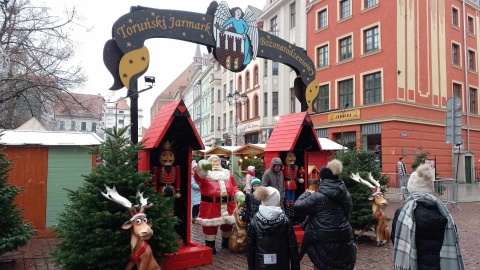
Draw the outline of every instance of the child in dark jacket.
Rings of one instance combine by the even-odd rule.
[[[248,223],[250,222],[253,217],[258,211],[261,202],[254,197],[254,191],[255,191],[257,187],[261,186],[261,182],[258,178],[254,178],[251,182],[251,184],[252,188],[250,192],[246,194],[245,201],[245,207],[243,211],[238,215],[242,216],[242,220]]]
[[[288,218],[284,215],[280,206],[280,194],[276,188],[260,186],[255,189],[254,195],[257,200],[262,201],[258,211],[253,217],[248,227],[247,240],[247,252],[248,270],[256,269],[295,270],[300,270],[300,263],[298,251],[298,245],[292,224]]]

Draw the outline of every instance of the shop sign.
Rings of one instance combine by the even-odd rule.
[[[343,121],[356,120],[360,119],[360,110],[358,109],[354,109],[356,110],[352,110],[337,112],[328,114],[328,122],[339,122]]]

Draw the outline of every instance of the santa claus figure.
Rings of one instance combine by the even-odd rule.
[[[202,225],[205,239],[205,245],[213,249],[213,254],[216,254],[215,243],[216,234],[219,226],[222,233],[222,247],[228,249],[228,244],[235,219],[233,215],[235,209],[237,205],[243,207],[245,196],[239,189],[234,179],[229,170],[221,168],[221,161],[218,156],[212,155],[207,160],[200,160],[196,169],[194,177],[200,187],[201,200],[200,205],[200,213],[195,223]]]

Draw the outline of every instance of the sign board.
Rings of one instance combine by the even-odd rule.
[[[339,122],[343,121],[356,120],[360,119],[360,110],[358,109],[353,109],[355,110],[351,110],[338,112],[328,114],[328,122]]]
[[[459,145],[463,144],[462,131],[462,112],[460,111],[461,103],[461,98],[454,96],[447,100],[446,126],[446,144],[452,144]]]

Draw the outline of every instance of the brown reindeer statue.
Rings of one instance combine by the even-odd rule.
[[[379,182],[372,177],[371,173],[368,175],[370,182],[361,178],[358,173],[354,174],[352,173],[350,176],[352,180],[362,184],[370,188],[372,192],[368,199],[372,201],[372,214],[377,221],[377,224],[375,225],[376,243],[378,247],[384,246],[388,242],[390,238],[391,230],[388,226],[385,215],[383,211],[388,204],[387,200],[385,199],[383,194],[381,190]]]
[[[124,229],[131,229],[131,237],[130,241],[131,249],[130,261],[124,270],[131,270],[136,264],[137,270],[157,270],[161,269],[153,256],[152,250],[146,241],[152,237],[153,231],[151,228],[151,221],[148,221],[144,210],[151,207],[153,204],[147,204],[147,198],[143,198],[143,193],[137,192],[137,196],[140,202],[140,205],[134,205],[127,199],[118,194],[115,186],[111,189],[105,185],[106,193],[102,192],[102,195],[108,199],[124,206],[129,209],[132,216],[131,219],[124,223],[121,227]],[[137,207],[140,207],[140,211],[137,212]]]

